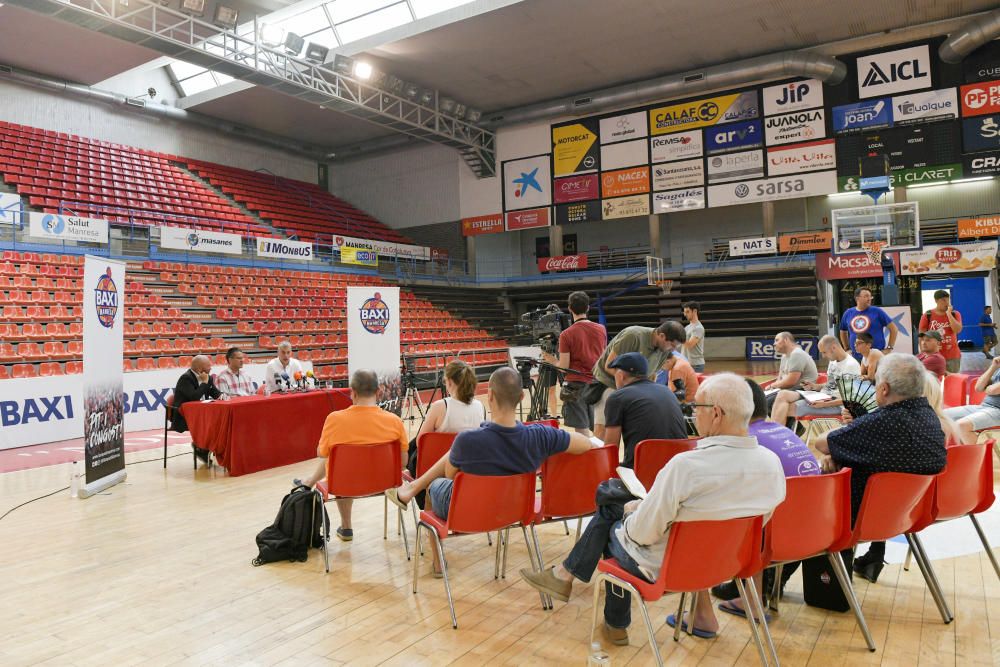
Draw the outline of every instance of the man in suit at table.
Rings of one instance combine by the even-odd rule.
[[[185,402],[202,400],[207,398],[218,399],[224,395],[215,387],[214,380],[210,374],[211,368],[211,361],[205,354],[193,357],[190,368],[178,380],[173,393],[173,408],[170,415],[171,430],[181,433],[188,431],[187,423],[180,409]],[[208,458],[208,450],[199,447],[192,442],[195,455],[207,464]]]

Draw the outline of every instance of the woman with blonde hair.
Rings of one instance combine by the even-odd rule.
[[[946,446],[952,446],[962,444],[975,444],[975,442],[963,442],[962,432],[957,423],[944,413],[942,384],[935,374],[928,372],[925,381],[924,396],[937,415],[946,437],[945,442]]]

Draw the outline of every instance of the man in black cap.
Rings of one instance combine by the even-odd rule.
[[[942,379],[947,373],[945,357],[940,352],[942,341],[942,336],[939,330],[930,330],[919,333],[919,346],[920,352],[917,356],[927,370],[935,374],[938,379]]]
[[[624,435],[625,451],[622,466],[632,468],[634,463],[634,453],[636,445],[643,440],[656,438],[667,439],[682,439],[688,437],[685,421],[677,398],[666,386],[650,381],[646,358],[638,352],[629,352],[616,357],[608,366],[612,370],[617,389],[606,400],[606,429],[604,439],[605,443],[617,445]]]

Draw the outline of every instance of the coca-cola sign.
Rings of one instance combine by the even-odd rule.
[[[583,254],[538,258],[538,266],[540,272],[577,271],[586,269],[588,265],[587,260],[587,255]]]

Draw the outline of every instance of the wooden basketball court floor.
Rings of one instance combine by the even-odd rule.
[[[331,572],[325,575],[320,551],[311,550],[308,562],[251,567],[257,532],[271,523],[292,478],[311,470],[311,461],[237,478],[192,467],[189,448],[174,444],[166,472],[155,450],[128,453],[128,481],[82,502],[62,492],[24,506],[0,521],[0,665],[302,665],[585,664],[593,596],[591,585],[576,583],[570,602],[542,612],[537,595],[516,573],[529,564],[523,542],[512,530],[507,579],[493,579],[493,550],[482,535],[445,541],[460,627],[452,630],[442,581],[429,577],[429,561],[422,561],[419,594],[410,592],[412,567],[394,530],[382,539],[382,500],[371,499],[355,502],[353,543],[330,542]],[[769,624],[784,665],[1000,665],[1000,585],[967,520],[933,528],[924,538],[956,621],[944,626],[916,566],[904,572],[899,564],[905,549],[890,542],[889,563],[875,585],[856,577],[854,583],[879,650],[869,654],[851,614],[830,613],[803,605],[799,575],[790,580],[781,609]],[[744,620],[720,613],[720,637],[710,641],[685,636],[676,644],[663,618],[676,610],[676,594],[650,605],[658,642],[667,665],[756,665],[757,655]],[[68,463],[0,474],[0,511],[67,485]],[[634,608],[629,647],[607,647],[614,665],[645,665],[653,662],[638,613]],[[547,564],[564,556],[573,543],[560,524],[548,524],[538,530]],[[1000,542],[1000,510],[993,508],[982,520],[995,543]],[[327,507],[336,526],[336,508]]]

